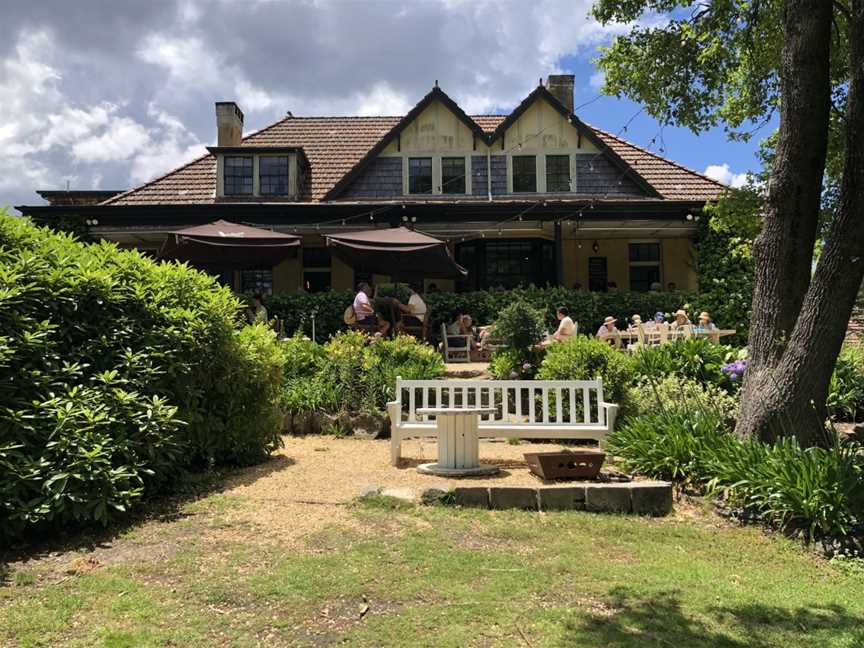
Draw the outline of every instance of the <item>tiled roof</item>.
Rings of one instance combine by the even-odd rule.
[[[300,198],[304,200],[318,201],[347,173],[400,121],[401,117],[288,117],[243,139],[242,146],[301,146],[309,161],[311,173],[309,195]],[[721,184],[603,131],[591,127],[600,139],[625,161],[665,199],[703,201],[717,198],[725,187]],[[215,156],[208,154],[142,186],[109,199],[100,204],[109,205],[179,204],[186,203],[206,204],[215,202],[216,174]],[[486,132],[491,133],[505,119],[506,115],[482,115],[470,117]]]
[[[666,200],[701,201],[716,199],[726,189],[725,185],[651,152],[595,127],[589,127],[620,157],[631,166]]]

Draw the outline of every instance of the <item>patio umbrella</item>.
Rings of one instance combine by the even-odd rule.
[[[295,254],[300,245],[300,238],[296,236],[229,222],[222,219],[208,224],[174,231],[163,244],[159,253],[159,258],[186,261],[193,265],[210,268],[224,268],[243,269],[275,266],[285,259]]]
[[[324,235],[334,255],[355,269],[377,274],[390,275],[394,280],[409,281],[422,278],[460,278],[467,275],[467,270],[456,263],[451,256],[444,241],[403,227],[376,229],[340,234]]]

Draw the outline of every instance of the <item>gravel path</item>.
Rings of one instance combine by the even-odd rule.
[[[389,441],[321,436],[309,436],[304,438],[287,437],[283,448],[272,460],[243,472],[231,479],[223,492],[242,501],[242,505],[232,508],[228,516],[245,525],[254,525],[262,535],[278,538],[280,542],[291,544],[305,539],[336,521],[350,526],[353,519],[344,508],[364,487],[370,485],[411,489],[417,492],[434,485],[537,485],[542,483],[528,472],[522,454],[531,451],[551,451],[559,448],[559,444],[541,444],[523,443],[512,445],[502,441],[480,440],[480,455],[482,462],[499,464],[503,470],[498,476],[454,479],[419,474],[414,468],[417,464],[436,460],[437,449],[435,441],[408,440],[402,443],[403,461],[397,469],[389,465]]]

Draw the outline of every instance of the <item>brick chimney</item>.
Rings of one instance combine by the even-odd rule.
[[[242,140],[244,116],[238,105],[234,102],[216,102],[215,107],[217,126],[217,146],[222,147],[239,146]]]
[[[574,103],[574,89],[575,75],[569,74],[562,74],[560,75],[549,75],[547,79],[547,87],[550,93],[558,99],[567,109],[569,113],[573,113]]]

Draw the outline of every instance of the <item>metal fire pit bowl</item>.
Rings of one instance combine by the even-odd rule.
[[[545,480],[572,479],[596,479],[605,459],[605,453],[601,451],[586,450],[582,451],[573,451],[565,450],[558,452],[525,453],[524,457],[532,473]]]

